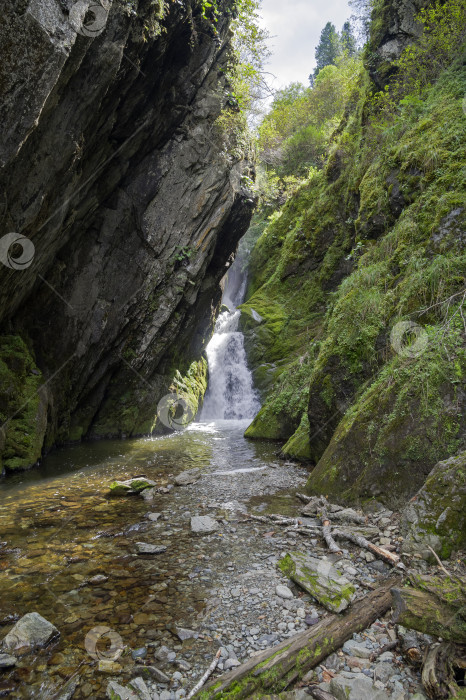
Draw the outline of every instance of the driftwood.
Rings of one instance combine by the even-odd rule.
[[[338,530],[333,533],[335,537],[349,540],[360,547],[369,551],[379,558],[393,566],[397,566],[404,569],[404,565],[400,563],[400,557],[396,554],[375,545],[365,538],[363,536]]]
[[[341,554],[341,549],[336,543],[332,536],[331,529],[331,523],[328,517],[327,513],[324,508],[321,515],[322,529],[322,535],[330,551],[331,552]]]
[[[207,685],[204,690],[209,700],[233,698],[237,700],[250,697],[259,692],[261,697],[281,692],[296,682],[310,670],[319,664],[327,657],[342,646],[352,635],[369,627],[379,617],[385,614],[391,605],[391,589],[401,579],[392,577],[383,582],[375,591],[354,603],[347,613],[342,615],[334,614],[323,619],[313,627],[250,659],[245,663]]]
[[[466,644],[466,621],[464,617],[464,609],[454,608],[442,601],[432,593],[408,587],[394,588],[392,592],[394,604],[394,610],[393,621],[409,628],[441,638],[446,641],[454,641],[461,644]]]
[[[457,660],[458,654],[458,649],[454,644],[448,643],[438,643],[431,646],[426,655],[423,666],[422,675],[422,684],[428,696],[433,700],[446,700],[449,698],[457,697],[459,689],[455,681],[455,666],[460,667]]]
[[[187,697],[187,700],[189,700],[194,697],[197,693],[205,684],[214,671],[218,664],[221,653],[221,650],[219,649],[211,664],[198,682],[190,692]]]
[[[379,656],[388,651],[390,651],[394,649],[398,646],[398,640],[387,643],[379,649],[375,651],[371,654],[369,658],[371,662],[375,661]]]

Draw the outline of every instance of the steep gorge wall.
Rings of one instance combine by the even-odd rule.
[[[249,167],[240,133],[226,134],[219,120],[228,98],[227,68],[231,57],[231,19],[234,3],[219,3],[218,23],[203,17],[201,2],[105,1],[103,15],[89,15],[90,0],[7,0],[0,32],[0,115],[2,123],[0,187],[1,236],[14,232],[29,240],[7,250],[10,239],[0,238],[0,380],[0,451],[3,469],[28,468],[52,445],[76,439],[147,433],[154,424],[157,402],[168,391],[176,369],[184,373],[203,351],[221,295],[220,285],[238,241],[248,227],[254,203],[250,193],[240,184]],[[21,270],[10,256],[21,256],[25,263]]]
[[[466,447],[466,329],[463,318],[466,287],[465,188],[464,174],[466,117],[463,108],[466,80],[462,48],[415,109],[409,110],[385,132],[371,130],[367,116],[374,75],[387,74],[387,55],[397,44],[401,51],[410,37],[403,27],[412,26],[417,5],[386,0],[378,4],[368,55],[369,64],[335,138],[326,168],[308,181],[270,221],[251,256],[251,282],[242,317],[248,353],[258,381],[267,396],[263,408],[245,434],[253,438],[270,438],[284,441],[283,453],[315,465],[308,482],[308,491],[352,502],[375,497],[394,507],[416,493],[435,464]],[[409,328],[413,329],[410,349]]]

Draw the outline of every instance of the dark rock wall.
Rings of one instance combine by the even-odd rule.
[[[0,370],[0,413],[3,425],[0,443],[6,469],[31,466],[46,446],[87,436],[133,435],[148,432],[153,424],[157,402],[166,391],[176,368],[184,369],[202,353],[221,294],[219,285],[240,237],[248,227],[253,205],[250,194],[241,187],[241,176],[249,171],[247,162],[229,148],[228,137],[216,121],[226,102],[228,90],[225,73],[231,54],[230,10],[224,2],[216,25],[202,17],[200,2],[103,2],[109,13],[87,25],[98,28],[95,37],[74,31],[90,2],[67,3],[56,0],[33,0],[29,3],[7,2],[0,36],[0,114],[3,126],[0,147],[1,236],[15,231],[32,241],[34,257],[20,269],[9,269],[5,252],[0,267]],[[31,396],[23,381],[13,387],[17,358],[40,378]],[[36,403],[23,429],[36,436],[20,449],[10,438]],[[20,246],[10,248],[10,255],[21,255]],[[10,340],[20,336],[20,347]]]

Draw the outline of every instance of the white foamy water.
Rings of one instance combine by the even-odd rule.
[[[238,329],[240,313],[236,308],[242,301],[245,293],[246,279],[241,275],[240,260],[236,261],[230,271],[223,297],[224,304],[233,310],[222,312],[217,321],[214,334],[206,350],[209,364],[209,384],[201,416],[201,421],[224,419],[230,420],[253,419],[261,407],[257,393],[254,389],[252,375],[248,367],[243,335]]]

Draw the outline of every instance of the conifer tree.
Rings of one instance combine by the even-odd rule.
[[[356,53],[357,49],[357,44],[356,39],[353,32],[352,26],[350,21],[346,21],[343,26],[342,31],[340,36],[341,48],[344,53],[349,57],[353,57]]]
[[[334,25],[329,21],[322,30],[319,43],[316,49],[315,56],[317,64],[313,75],[314,79],[317,76],[321,69],[328,65],[335,65],[336,60],[341,52],[340,38]]]

